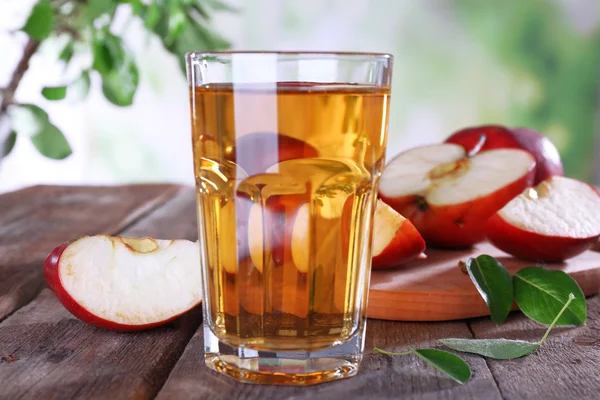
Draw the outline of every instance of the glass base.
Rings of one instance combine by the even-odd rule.
[[[362,358],[363,340],[363,329],[361,329],[349,340],[343,343],[315,351],[279,351],[259,350],[235,347],[220,341],[206,325],[204,328],[205,358],[206,365],[210,368],[233,378],[241,382],[282,385],[312,385],[350,377],[356,375]]]

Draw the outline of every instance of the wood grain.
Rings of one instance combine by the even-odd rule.
[[[374,346],[393,351],[406,350],[407,346],[425,347],[436,346],[435,339],[451,336],[464,337],[472,337],[464,322],[440,323],[404,323],[370,320],[367,325],[366,352],[358,375],[349,379],[308,387],[289,387],[242,384],[208,369],[204,364],[203,339],[201,328],[193,337],[158,396],[158,400],[193,399],[309,399],[332,398],[373,399],[451,399],[458,398],[465,399],[478,398],[495,399],[501,397],[484,360],[477,356],[469,356],[465,357],[473,370],[473,379],[466,385],[462,386],[441,375],[413,356],[392,357],[371,353]]]
[[[180,188],[176,185],[133,185],[117,187],[72,187],[38,186],[0,195],[0,321],[19,307],[30,302],[43,286],[42,263],[48,253],[60,243],[85,235],[100,233],[115,234],[132,222],[175,194]]]
[[[516,259],[497,249],[488,243],[482,243],[470,250],[455,251],[427,250],[427,259],[415,261],[395,270],[372,272],[367,315],[371,318],[411,321],[437,321],[463,319],[489,315],[489,310],[467,274],[461,271],[458,265],[459,261],[482,254],[488,254],[497,258],[511,273],[536,263]],[[592,295],[600,292],[600,253],[588,251],[563,263],[543,265],[548,268],[563,270],[577,281],[586,295]]]
[[[488,359],[487,362],[505,399],[522,399],[526,393],[528,398],[549,400],[554,399],[599,399],[600,390],[600,296],[596,296],[588,300],[588,320],[586,325],[579,327],[555,328],[541,348],[527,356],[519,359],[502,361]],[[520,313],[513,313],[502,325],[497,326],[487,318],[479,318],[469,322],[470,327],[476,338],[505,338],[537,341],[543,336],[546,327],[531,321]]]
[[[11,382],[0,390],[0,399],[69,399],[73,398],[90,399],[143,399],[152,398],[160,388],[191,337],[197,329],[201,320],[201,309],[195,309],[178,320],[163,327],[145,332],[121,334],[98,329],[84,324],[69,314],[58,302],[53,293],[46,289],[30,304],[16,312],[0,324],[0,361],[0,382]],[[193,190],[186,189],[179,192],[169,201],[123,232],[124,236],[144,236],[195,239],[197,235],[195,223],[195,200]]]
[[[546,329],[518,313],[511,314],[506,322],[498,328],[487,318],[448,322],[400,322],[369,320],[365,356],[358,376],[346,380],[305,388],[240,384],[205,367],[203,359],[203,344],[200,308],[163,327],[140,333],[117,334],[85,325],[73,317],[60,305],[51,291],[42,288],[41,263],[48,252],[60,242],[85,234],[121,232],[125,236],[196,239],[195,193],[192,188],[179,189],[174,186],[151,185],[130,187],[92,188],[37,187],[0,196],[0,316],[14,313],[0,323],[0,399],[148,399],[156,396],[160,399],[308,399],[333,398],[384,399],[388,398],[427,399],[499,398],[596,399],[600,390],[600,295],[588,300],[589,321],[584,327],[555,329],[544,346],[527,357],[508,361],[486,360],[478,356],[465,356],[473,370],[473,379],[464,386],[456,384],[412,356],[390,357],[371,353],[374,346],[393,351],[405,350],[408,345],[419,347],[437,347],[435,340],[444,337],[499,337],[538,340]],[[401,283],[418,287],[427,279],[403,280]],[[434,269],[419,272],[419,278],[438,271],[443,282],[445,272]],[[447,306],[452,304],[443,296],[438,302]],[[584,280],[593,280],[597,276],[591,273]],[[390,307],[404,306],[392,301]],[[457,253],[459,260],[468,255]],[[415,304],[431,300],[420,299]],[[507,257],[502,261],[511,264]]]

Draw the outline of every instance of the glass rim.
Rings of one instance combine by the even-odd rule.
[[[195,51],[186,53],[186,58],[190,58],[190,59],[203,56],[222,56],[245,55],[269,55],[298,56],[315,56],[348,57],[367,60],[370,59],[393,60],[394,56],[390,53],[376,52],[363,52],[341,51],[292,51],[288,50],[284,51],[269,51],[253,50],[249,51],[241,50],[234,50],[230,51]]]

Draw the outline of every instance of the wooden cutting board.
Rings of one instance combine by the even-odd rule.
[[[414,261],[393,270],[372,271],[367,315],[369,318],[405,321],[439,321],[461,319],[489,315],[487,307],[467,274],[460,270],[458,261],[484,254],[489,254],[497,259],[513,274],[520,269],[536,263],[516,259],[497,249],[488,243],[482,243],[472,249],[459,251],[427,250],[427,259]],[[562,270],[570,275],[578,282],[586,296],[600,293],[600,252],[588,251],[563,263],[542,265],[548,268]]]

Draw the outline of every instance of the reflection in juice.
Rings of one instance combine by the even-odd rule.
[[[344,342],[360,327],[364,319],[371,236],[366,233],[372,216],[374,187],[383,165],[389,88],[377,88],[372,86],[328,84],[298,85],[291,82],[274,85],[213,85],[195,88],[191,91],[195,174],[197,183],[201,240],[205,242],[205,288],[209,293],[207,308],[210,328],[218,338],[231,345],[257,349],[313,350]]]

